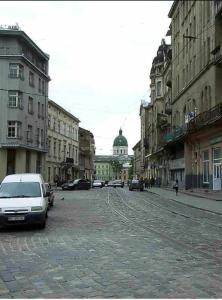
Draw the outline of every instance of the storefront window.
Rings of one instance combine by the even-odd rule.
[[[202,154],[203,160],[203,183],[209,183],[209,151],[207,150],[208,151],[203,151],[203,156]]]

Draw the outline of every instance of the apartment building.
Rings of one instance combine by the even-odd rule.
[[[29,36],[17,26],[0,26],[0,97],[1,101],[0,120],[0,181],[8,174],[30,172],[41,173],[45,179],[45,158],[47,150],[46,144],[47,128],[48,83],[50,79],[48,72],[49,55],[44,52],[33,42]]]
[[[88,179],[92,181],[94,178],[94,167],[95,147],[95,142],[93,134],[90,131],[83,128],[79,127],[79,174],[80,178],[84,178]]]
[[[176,137],[172,130],[172,135],[175,148],[179,147],[175,152],[176,158],[173,163],[176,165],[182,164],[186,169],[178,180],[184,181],[185,188],[207,188],[215,190],[221,190],[222,172],[222,90],[221,82],[222,76],[221,60],[222,61],[221,45],[222,37],[221,32],[222,28],[221,24],[221,1],[174,1],[169,13],[171,20],[172,34],[172,128],[181,134]],[[177,179],[179,174],[174,174]]]
[[[164,158],[165,153],[164,149],[163,136],[170,124],[169,118],[165,111],[169,101],[170,101],[168,87],[166,92],[165,89],[165,81],[169,81],[170,67],[169,69],[168,57],[170,56],[171,46],[165,43],[165,40],[162,40],[161,44],[158,48],[157,54],[153,61],[150,76],[151,103],[142,103],[140,107],[141,131],[141,169],[140,176],[147,178],[154,177],[159,184],[167,178],[166,173],[166,164],[163,162],[169,158]]]
[[[133,168],[133,178],[138,179],[141,177],[141,141],[137,142],[135,146],[131,149],[134,151]]]
[[[56,182],[61,182],[77,178],[79,177],[79,124],[80,120],[67,111],[55,102],[51,100],[48,100],[48,140],[47,144],[48,146],[48,150],[46,158],[46,177],[48,182],[52,184]]]

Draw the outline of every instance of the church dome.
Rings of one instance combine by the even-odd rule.
[[[122,146],[127,147],[128,145],[127,139],[122,135],[122,129],[119,130],[119,135],[114,139],[113,146],[120,147]]]

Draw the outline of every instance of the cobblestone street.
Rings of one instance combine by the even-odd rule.
[[[194,208],[148,192],[129,192],[127,188],[105,188],[86,191],[56,191],[55,205],[49,212],[48,222],[45,231],[33,228],[15,228],[1,229],[0,252],[0,298],[6,298],[222,298],[222,271],[221,267],[222,259],[222,242],[221,238],[222,216]]]

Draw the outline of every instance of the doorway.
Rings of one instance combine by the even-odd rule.
[[[221,152],[221,148],[217,148],[213,149],[213,190],[221,190],[222,184],[221,185],[222,179],[222,175]]]
[[[15,166],[16,150],[14,149],[8,149],[7,152],[7,175],[14,174],[15,174]]]

